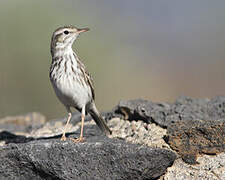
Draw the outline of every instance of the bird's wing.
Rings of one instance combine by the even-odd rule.
[[[90,86],[92,94],[93,101],[94,99],[95,101],[95,95],[93,83],[93,80],[91,76],[86,69],[83,63],[78,59],[77,58],[78,65],[84,77],[86,83]]]

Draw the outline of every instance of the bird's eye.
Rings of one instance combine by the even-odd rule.
[[[66,30],[65,29],[64,34],[68,35],[66,34],[69,34],[69,31]]]

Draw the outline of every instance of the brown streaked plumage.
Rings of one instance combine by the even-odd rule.
[[[50,79],[56,94],[59,99],[64,105],[66,108],[68,113],[68,117],[67,121],[61,140],[66,140],[65,134],[67,125],[68,125],[72,115],[70,108],[73,107],[81,112],[81,133],[79,139],[71,139],[75,142],[79,142],[83,141],[83,129],[85,114],[89,113],[103,132],[108,135],[111,134],[111,130],[107,126],[105,121],[100,114],[97,109],[94,101],[95,99],[95,95],[92,80],[84,65],[80,60],[76,54],[72,49],[72,45],[81,32],[85,32],[89,30],[88,28],[79,29],[73,26],[67,26],[56,29],[52,36],[51,43],[51,47],[52,63],[50,69]]]

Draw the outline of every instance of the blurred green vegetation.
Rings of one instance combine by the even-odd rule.
[[[175,12],[166,2],[165,6],[154,5],[153,1],[148,2],[143,10],[132,0],[133,6],[128,8],[125,2],[116,1],[109,3],[111,1],[74,1],[48,0],[44,1],[26,0],[0,0],[0,7],[0,108],[0,117],[35,111],[41,112],[50,119],[64,116],[66,112],[63,106],[55,96],[49,80],[48,73],[51,61],[50,52],[50,41],[52,33],[57,27],[72,24],[78,27],[89,27],[91,31],[81,35],[74,45],[74,49],[84,62],[93,77],[96,94],[96,102],[100,110],[108,110],[117,104],[120,99],[146,98],[155,101],[170,101],[181,95],[187,95],[197,97],[209,97],[217,95],[224,95],[225,81],[225,56],[224,52],[225,44],[224,34],[225,30],[224,19],[224,13],[219,14],[220,20],[208,31],[207,27],[212,25],[199,18],[199,22],[203,22],[203,26],[197,26],[197,20],[193,18],[188,21],[195,28],[187,30],[184,25],[169,23],[166,19],[168,14],[161,16],[161,13]],[[156,6],[159,11],[148,11],[148,5],[150,9]],[[206,18],[210,19],[214,11],[209,11]],[[183,17],[178,10],[176,17]],[[134,12],[133,7],[139,8]],[[200,37],[197,41],[195,37]],[[190,15],[186,13],[185,17]],[[217,17],[213,15],[212,19]],[[162,7],[163,11],[159,12]],[[181,24],[185,21],[181,20]]]

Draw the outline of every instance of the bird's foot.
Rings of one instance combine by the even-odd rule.
[[[76,139],[74,138],[70,138],[70,140],[71,140],[75,143],[81,143],[85,141],[85,138],[81,137],[77,138]]]
[[[61,139],[59,140],[63,141],[67,141],[65,140],[67,139],[65,135],[62,135]]]

